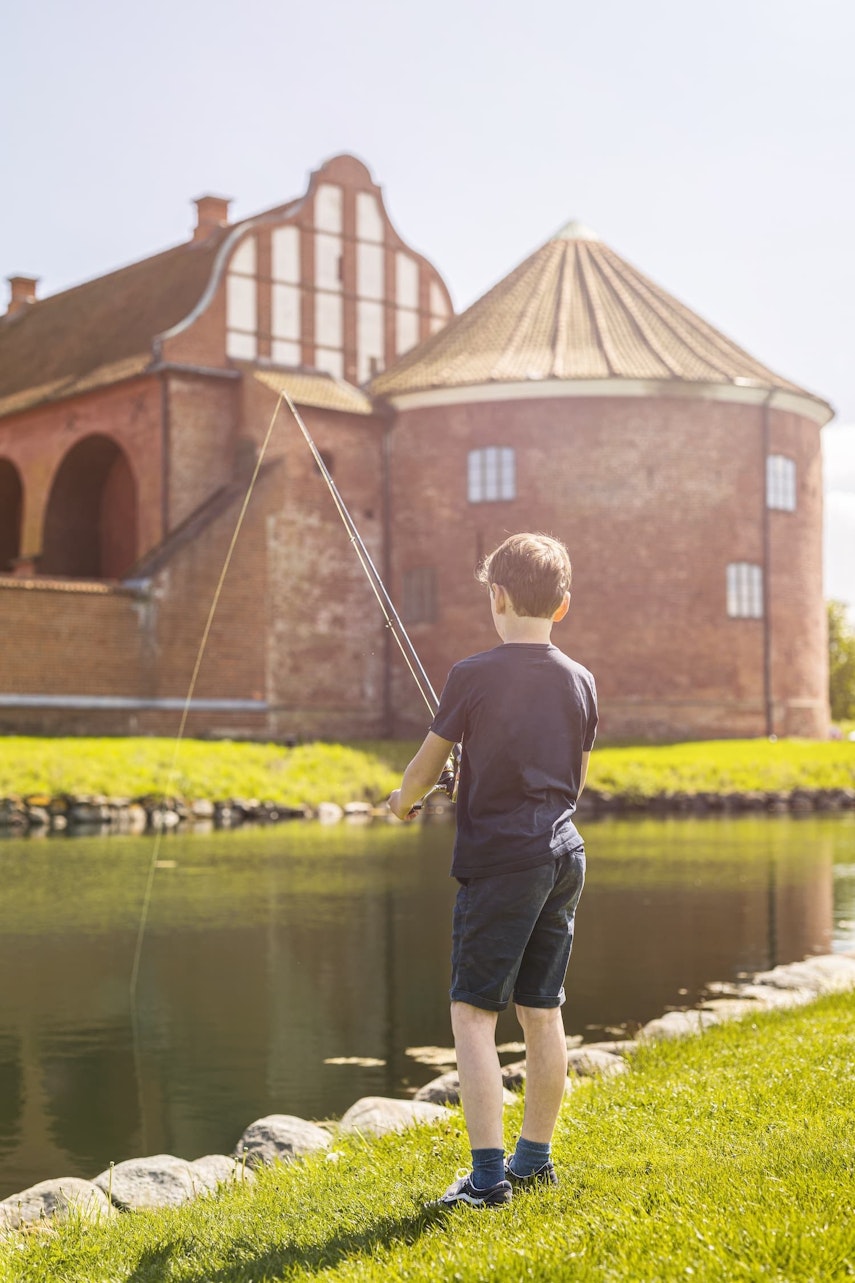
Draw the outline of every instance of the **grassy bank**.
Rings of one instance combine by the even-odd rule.
[[[287,749],[277,745],[186,740],[181,744],[173,776],[174,741],[168,739],[136,738],[125,739],[0,737],[0,796],[95,794],[117,797],[138,797],[167,791],[187,799],[259,798],[290,806],[383,799],[399,781],[400,774],[416,747],[415,741],[381,741],[351,745],[309,744]],[[618,794],[645,798],[668,791],[724,793],[751,790],[787,791],[796,788],[855,788],[855,743],[757,740],[695,743],[657,747],[596,748],[591,760],[590,787]]]
[[[378,1283],[394,1280],[619,1280],[766,1281],[837,1280],[855,1276],[855,1165],[852,1157],[851,1120],[855,1113],[855,994],[828,997],[808,1007],[714,1028],[699,1038],[643,1049],[626,1077],[581,1086],[565,1103],[556,1136],[556,1161],[562,1175],[561,1187],[520,1196],[500,1211],[459,1210],[439,1220],[422,1214],[423,1204],[441,1191],[468,1157],[460,1113],[450,1123],[372,1142],[353,1137],[335,1143],[336,1162],[322,1156],[291,1167],[262,1170],[253,1190],[237,1188],[178,1210],[130,1215],[90,1229],[68,1223],[53,1233],[0,1244],[0,1281],[112,1280],[244,1283],[312,1277]],[[507,1110],[507,1138],[514,1138],[522,1116],[520,1104]]]

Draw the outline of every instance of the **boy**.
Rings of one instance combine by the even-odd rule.
[[[591,674],[550,643],[551,627],[566,615],[570,600],[571,565],[565,545],[549,536],[525,533],[511,536],[486,558],[476,577],[489,588],[493,624],[503,644],[459,662],[451,670],[429,733],[388,802],[399,819],[412,818],[414,805],[435,784],[455,743],[462,743],[456,834],[451,873],[460,883],[453,919],[451,1010],[462,1101],[472,1154],[472,1173],[453,1183],[437,1205],[497,1206],[511,1200],[514,1187],[558,1184],[549,1151],[568,1073],[566,1041],[560,1009],[564,999],[563,981],[572,945],[575,912],[584,881],[585,849],[571,818],[585,781],[597,720],[596,690]],[[509,1161],[504,1161],[502,1077],[495,1042],[497,1015],[512,998],[524,1033],[527,1057],[526,1099],[521,1136]]]

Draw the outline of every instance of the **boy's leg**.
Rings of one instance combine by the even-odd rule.
[[[516,1004],[516,1012],[524,1033],[526,1048],[526,1084],[524,1113],[521,1136],[524,1140],[541,1144],[550,1144],[564,1096],[567,1074],[568,1060],[565,1031],[560,1007],[546,1008],[526,1007]]]
[[[453,1001],[451,1005],[451,1017],[455,1043],[462,1104],[472,1150],[491,1149],[503,1149],[503,1084],[495,1039],[497,1013],[479,1008],[460,1001]]]

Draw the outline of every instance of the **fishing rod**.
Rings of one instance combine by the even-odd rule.
[[[387,626],[395,640],[408,668],[431,715],[435,715],[439,706],[439,700],[378,571],[343,500],[334,480],[304,421],[287,391],[283,390],[281,396],[291,412],[309,448],[328,489],[379,605]],[[433,791],[440,790],[453,797],[455,792],[460,760],[460,746],[455,743],[446,767]]]

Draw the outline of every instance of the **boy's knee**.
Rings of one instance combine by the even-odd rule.
[[[451,1001],[451,1017],[453,1029],[465,1027],[491,1027],[496,1025],[498,1013],[460,1001]]]
[[[515,1004],[515,1009],[518,1020],[524,1031],[549,1028],[555,1025],[563,1025],[563,1019],[560,1007],[540,1008]]]

